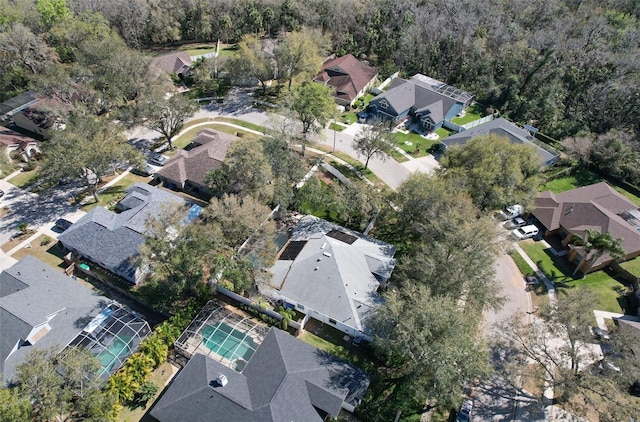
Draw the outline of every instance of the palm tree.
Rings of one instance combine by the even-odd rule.
[[[108,388],[110,393],[117,399],[119,403],[123,404],[133,400],[135,393],[139,387],[135,382],[132,376],[126,371],[120,370],[120,371],[111,376],[108,381]]]
[[[618,259],[624,257],[626,253],[622,246],[623,238],[614,238],[610,232],[606,232],[602,233],[593,229],[586,229],[584,237],[573,235],[569,243],[582,246],[586,253],[587,268],[583,271],[586,275],[600,257],[607,253],[614,259]],[[580,266],[579,263],[574,271],[574,275]]]
[[[283,318],[281,322],[281,326],[283,330],[287,330],[289,324],[293,319],[295,317],[295,313],[294,309],[281,307],[278,307],[277,311]]]

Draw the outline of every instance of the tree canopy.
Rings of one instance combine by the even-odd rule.
[[[384,160],[389,157],[394,150],[394,145],[391,132],[387,126],[383,124],[365,126],[354,139],[353,143],[353,147],[357,152],[365,157],[365,169],[367,169],[369,161],[372,157],[377,157]]]
[[[113,170],[116,164],[141,162],[142,158],[126,141],[118,128],[113,125],[90,116],[75,116],[69,121],[64,130],[55,130],[50,140],[42,145],[43,161],[39,171],[43,177],[53,183],[63,179],[79,181],[89,189],[96,202],[98,202],[98,184],[102,176]]]
[[[463,146],[456,146],[448,149],[441,161],[443,176],[453,182],[453,186],[468,193],[477,207],[484,211],[499,209],[516,203],[525,205],[531,202],[539,183],[539,161],[535,151],[531,146],[510,143],[508,138],[493,135],[475,137]]]

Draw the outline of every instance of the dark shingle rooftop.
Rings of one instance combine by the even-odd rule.
[[[239,373],[220,363],[202,354],[195,354],[151,410],[151,415],[161,422],[171,422],[181,420],[209,422],[222,421],[263,422],[274,421],[281,422],[302,421],[306,422],[323,421],[325,413],[336,417],[344,401],[356,405],[363,396],[369,383],[367,374],[327,353],[315,348],[276,328],[272,328],[243,371]],[[224,374],[229,382],[224,386],[218,385],[215,380],[219,374]]]

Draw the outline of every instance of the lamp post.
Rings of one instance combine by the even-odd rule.
[[[336,133],[337,131],[335,129],[336,125],[336,121],[334,118],[334,126],[333,133],[334,131],[333,138],[333,146],[332,153],[336,152],[335,151],[336,143]]]

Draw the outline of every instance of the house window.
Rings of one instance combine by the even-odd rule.
[[[382,99],[384,100],[381,100],[380,105],[383,109],[387,109],[389,105],[389,104],[386,99]]]
[[[334,319],[331,319],[330,317],[329,322],[330,323],[334,325],[338,322]]]

